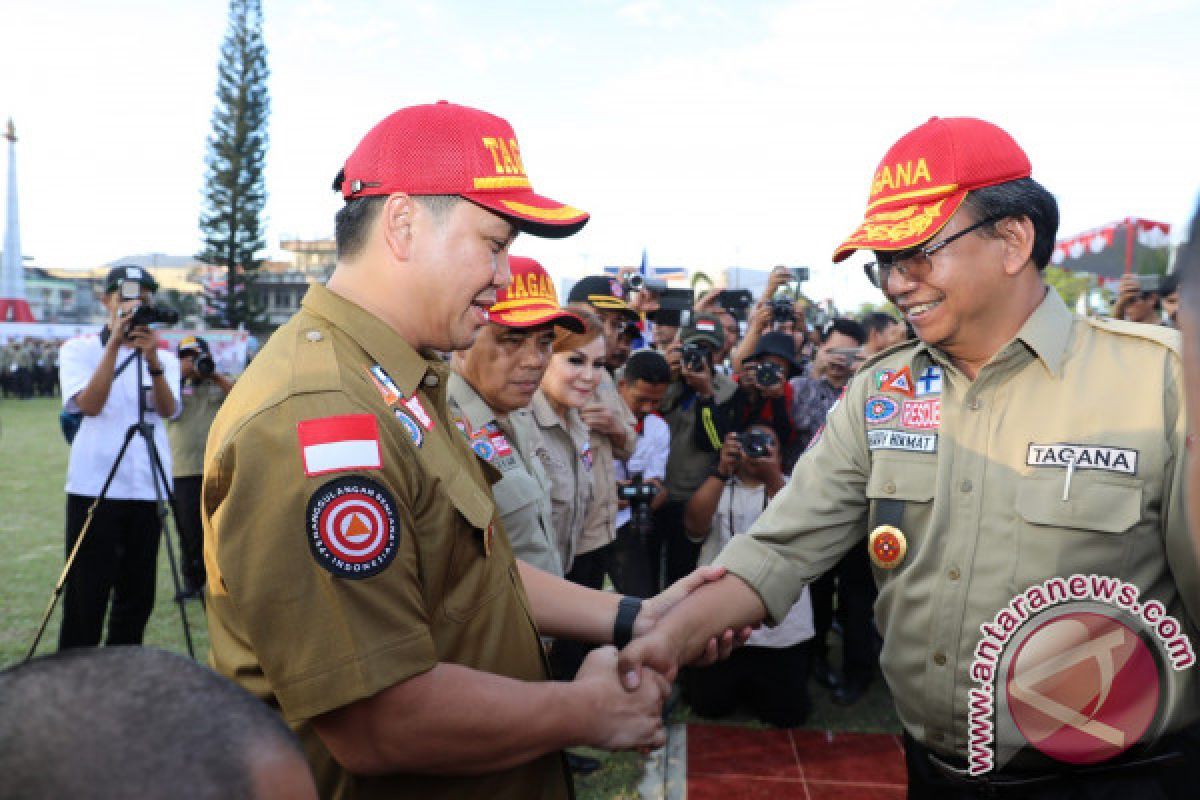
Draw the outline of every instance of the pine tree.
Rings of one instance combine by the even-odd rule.
[[[230,0],[228,28],[221,49],[215,105],[206,156],[205,204],[199,223],[205,246],[197,259],[224,268],[227,284],[211,296],[209,324],[223,327],[259,329],[262,325],[264,304],[250,292],[261,261],[256,255],[265,247],[261,217],[266,199],[264,174],[269,108],[267,51],[262,34],[261,0]]]

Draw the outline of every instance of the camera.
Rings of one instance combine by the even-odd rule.
[[[682,362],[689,372],[699,372],[706,368],[708,358],[706,349],[702,346],[693,342],[684,344],[681,349],[681,356]]]
[[[621,283],[623,288],[628,292],[636,292],[647,291],[657,293],[661,293],[667,289],[667,285],[664,281],[647,278],[640,274],[627,274],[622,277]]]
[[[657,488],[651,484],[645,484],[638,479],[627,485],[618,485],[618,495],[619,499],[626,501],[632,506],[641,503],[647,504],[653,500],[657,493]]]
[[[755,383],[759,386],[765,388],[773,387],[781,383],[783,379],[783,371],[779,365],[774,363],[764,361],[755,365],[754,374]]]
[[[618,498],[629,503],[633,528],[642,536],[647,536],[652,532],[653,526],[651,503],[658,493],[658,488],[654,485],[643,482],[642,472],[632,474],[629,485],[618,485]]]
[[[798,283],[810,281],[810,269],[806,266],[789,268],[793,281]]]
[[[215,372],[215,363],[211,355],[204,353],[200,353],[194,360],[194,368],[197,374],[202,378],[207,378],[212,376]]]
[[[1136,277],[1139,290],[1144,293],[1152,293],[1165,294],[1170,292],[1166,276],[1155,274],[1139,274],[1134,277]]]
[[[766,458],[770,453],[771,436],[760,431],[746,431],[735,435],[737,440],[746,456],[753,458]]]
[[[170,325],[178,323],[180,314],[171,309],[144,304],[136,307],[130,316],[129,328],[142,327],[160,323]]]
[[[790,300],[785,298],[776,298],[770,300],[768,303],[772,313],[772,322],[778,324],[778,323],[793,322],[795,319],[794,303]]]

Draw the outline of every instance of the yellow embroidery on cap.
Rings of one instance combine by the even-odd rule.
[[[473,185],[476,190],[497,189],[508,189],[512,188],[531,189],[531,184],[528,178],[521,176],[505,177],[501,176],[493,177],[477,177],[473,179]]]
[[[874,207],[884,203],[890,203],[903,200],[907,200],[946,194],[950,194],[958,189],[957,184],[947,184],[939,186],[897,194],[879,198],[869,203],[867,207],[868,212]]]
[[[563,206],[553,209],[546,209],[510,200],[500,200],[503,205],[515,213],[521,214],[539,219],[555,221],[572,219],[583,216],[583,212],[578,209],[568,206]]]
[[[915,163],[911,160],[890,165],[885,165],[877,171],[873,179],[871,195],[873,197],[888,189],[897,189],[910,187],[922,180],[929,182],[931,178],[925,158],[919,157]]]

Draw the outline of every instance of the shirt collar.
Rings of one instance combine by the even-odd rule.
[[[992,359],[1004,358],[1003,354],[1011,351],[1014,343],[1021,342],[1040,359],[1052,376],[1059,376],[1069,343],[1074,316],[1053,287],[1047,287],[1042,301],[1021,327],[1012,341],[998,352]],[[914,350],[909,363],[916,367],[918,354],[924,354],[927,358],[945,363],[952,363],[946,354],[922,341]]]
[[[562,423],[559,417],[540,388],[534,395],[530,405],[530,410],[535,420],[539,426],[544,428],[556,425],[562,428]]]
[[[463,415],[472,432],[479,430],[488,424],[497,420],[496,413],[469,383],[469,382],[456,372],[451,371],[448,381],[448,392]]]
[[[428,372],[436,374],[445,371],[435,367],[440,361],[434,354],[421,354],[385,323],[365,309],[320,285],[312,285],[303,299],[302,306],[309,312],[326,320],[353,340],[390,376],[397,387],[406,397],[413,395]]]

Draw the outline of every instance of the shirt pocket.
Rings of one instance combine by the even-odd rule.
[[[870,504],[866,530],[867,538],[854,547],[869,547],[869,534],[880,524],[893,524],[903,533],[907,548],[903,559],[892,569],[881,569],[871,562],[871,568],[879,593],[876,601],[875,612],[881,628],[885,630],[897,603],[897,586],[892,582],[922,555],[924,542],[930,523],[937,478],[937,460],[933,457],[907,456],[888,453],[875,456],[865,490]],[[887,514],[881,513],[881,505],[889,501],[899,502],[904,506],[899,520],[887,519]]]
[[[464,622],[472,618],[505,589],[505,563],[493,540],[491,557],[485,554],[484,537],[489,535],[489,527],[494,525],[493,506],[488,497],[467,474],[460,472],[443,484],[445,494],[466,523],[453,526],[451,534],[454,538],[443,606],[447,617],[458,622]],[[497,529],[490,532],[494,539],[500,535]]]
[[[1014,575],[1018,590],[1052,576],[1066,577],[1073,574],[1119,576],[1125,573],[1131,541],[1127,534],[1142,518],[1143,483],[1141,479],[1083,470],[1074,470],[1068,487],[1065,468],[1020,478],[1015,501],[1017,532],[1017,558]],[[1067,501],[1063,500],[1064,488],[1068,488]]]

